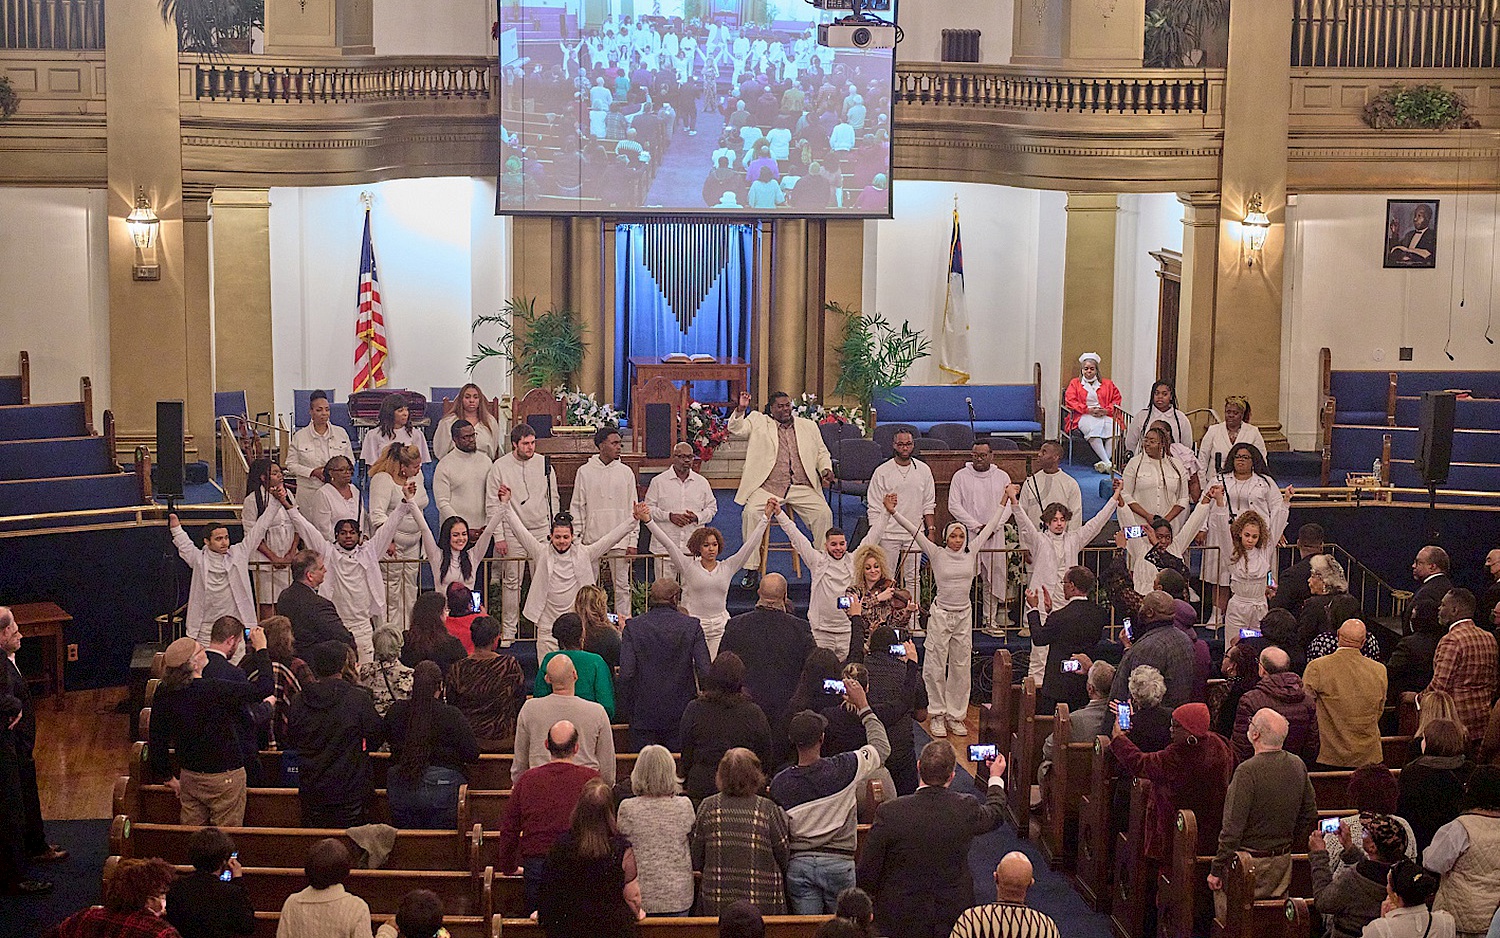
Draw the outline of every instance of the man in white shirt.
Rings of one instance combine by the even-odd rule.
[[[558,497],[555,476],[545,457],[537,458],[535,429],[525,423],[515,426],[510,435],[511,450],[496,459],[489,470],[485,486],[485,517],[497,514],[500,503],[498,492],[502,484],[514,492],[511,502],[527,530],[536,540],[545,542],[550,535],[551,521],[557,510]],[[504,561],[491,565],[492,581],[501,583],[501,602],[502,646],[509,646],[518,634],[523,566],[520,562]],[[497,557],[525,556],[525,551],[507,538],[509,524],[502,521],[502,530],[495,533],[494,552]],[[536,558],[528,557],[525,564],[535,574]]]
[[[1042,528],[1041,514],[1049,504],[1058,503],[1065,505],[1071,513],[1067,531],[1077,531],[1081,525],[1082,504],[1081,491],[1078,482],[1060,468],[1063,451],[1062,444],[1048,439],[1041,444],[1037,458],[1038,471],[1029,476],[1021,486],[1020,507],[1038,528]]]
[[[985,437],[972,445],[972,461],[955,473],[951,481],[948,502],[949,510],[955,520],[965,525],[969,533],[970,542],[996,512],[1004,499],[1006,489],[1011,483],[1008,473],[993,464],[992,443]],[[988,626],[995,625],[997,603],[1007,595],[1007,554],[984,554],[979,565],[980,573],[984,585],[981,623]],[[974,550],[1002,549],[1007,545],[1004,526],[994,532],[987,543],[971,545]]]
[[[873,528],[879,513],[886,512],[883,503],[885,494],[896,493],[903,512],[920,513],[925,534],[931,541],[937,542],[935,482],[930,468],[923,462],[913,459],[915,447],[913,435],[905,430],[896,433],[893,442],[894,457],[876,468],[868,484],[866,500],[869,522]],[[891,564],[897,585],[909,592],[913,602],[919,597],[918,576],[921,552],[915,543],[915,539],[898,526],[888,526],[880,542]],[[903,562],[901,556],[903,550],[908,552]]]
[[[472,541],[483,534],[485,514],[487,479],[492,463],[488,456],[477,449],[477,431],[468,420],[457,420],[452,425],[452,437],[454,448],[440,459],[433,475],[433,494],[441,523],[454,516],[464,519],[469,529]]]
[[[620,457],[622,446],[620,433],[616,427],[604,426],[597,429],[594,438],[599,452],[577,470],[571,504],[577,536],[582,544],[590,544],[631,516],[637,497],[637,480],[634,472]],[[634,528],[607,551],[614,587],[615,613],[623,619],[631,615],[630,557],[637,553],[636,534]]]
[[[644,500],[651,510],[652,518],[673,535],[672,540],[686,552],[686,544],[695,531],[711,522],[716,512],[717,504],[712,488],[706,479],[691,468],[695,453],[690,443],[679,442],[673,446],[671,470],[657,474],[648,486]],[[656,576],[677,579],[677,572],[670,558],[661,558],[657,560]],[[665,547],[653,536],[651,546],[652,554],[665,554]]]
[[[318,494],[327,479],[324,467],[333,456],[342,455],[354,463],[354,453],[346,429],[330,423],[331,406],[326,392],[316,389],[310,396],[309,403],[311,423],[292,434],[285,469],[298,478],[296,501],[299,508],[314,517],[322,507]]]
[[[833,479],[831,456],[814,421],[793,415],[790,396],[780,391],[772,393],[767,414],[750,410],[751,395],[741,391],[737,408],[729,417],[727,428],[733,438],[749,438],[741,481],[734,501],[742,506],[742,534],[749,539],[768,499],[775,497],[808,525],[812,544],[823,543],[828,528],[832,526],[833,514],[822,491]],[[746,564],[746,572],[740,587],[753,590],[759,582],[759,556],[753,554]]]

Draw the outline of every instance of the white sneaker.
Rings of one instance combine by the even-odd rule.
[[[1111,468],[1110,462],[1100,460],[1093,465],[1094,472],[1101,474],[1105,474],[1109,472]]]
[[[935,718],[930,721],[928,731],[930,736],[934,738],[944,738],[948,735],[942,718]]]
[[[963,720],[948,719],[947,722],[948,731],[953,735],[958,736],[967,736],[968,733],[966,724]]]

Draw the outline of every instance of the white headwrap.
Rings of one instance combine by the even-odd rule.
[[[1084,352],[1079,356],[1078,361],[1081,364],[1088,360],[1094,361],[1096,365],[1102,364],[1102,359],[1096,352]]]

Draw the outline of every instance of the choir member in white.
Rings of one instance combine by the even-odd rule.
[[[1062,583],[1066,571],[1079,563],[1082,549],[1095,539],[1118,507],[1123,507],[1121,479],[1115,478],[1113,486],[1113,497],[1107,500],[1096,515],[1076,531],[1069,530],[1070,510],[1059,502],[1049,505],[1044,511],[1040,528],[1023,512],[1014,513],[1018,526],[1020,545],[1031,554],[1031,574],[1027,589],[1043,596],[1044,589],[1050,596],[1063,596]],[[1048,646],[1031,645],[1028,673],[1040,687],[1043,683]],[[1019,499],[1019,487],[1013,485],[1007,495],[1013,502]],[[1041,612],[1044,621],[1047,614],[1044,607]]]
[[[258,619],[262,620],[274,614],[275,600],[291,583],[290,563],[298,548],[296,530],[289,516],[280,511],[251,559],[255,564],[253,579],[259,614]],[[280,466],[269,457],[259,457],[251,463],[247,478],[247,494],[242,505],[242,523],[251,528],[274,499],[270,491],[284,486],[284,474]]]
[[[1229,557],[1231,595],[1224,615],[1225,635],[1237,634],[1233,629],[1256,628],[1268,609],[1267,592],[1276,568],[1276,546],[1283,535],[1288,518],[1288,507],[1294,490],[1289,486],[1280,493],[1281,497],[1274,500],[1270,515],[1265,517],[1252,509],[1242,511],[1231,519],[1230,508],[1223,492],[1218,492],[1209,522],[1210,528],[1227,529],[1232,545]]]
[[[433,497],[438,509],[440,524],[453,516],[463,517],[473,525],[485,517],[488,476],[493,463],[492,458],[477,448],[477,428],[464,419],[450,424],[453,448],[439,460],[433,474]]]
[[[355,638],[359,664],[373,662],[373,633],[384,623],[386,590],[380,562],[395,539],[405,517],[415,510],[410,501],[404,500],[388,517],[385,524],[368,539],[361,542],[361,533],[356,522],[346,519],[336,524],[334,541],[327,540],[297,509],[287,506],[304,543],[321,556],[327,571],[319,593],[333,602],[344,625]]]
[[[1223,461],[1224,472],[1212,478],[1220,488],[1231,520],[1248,510],[1256,511],[1262,518],[1270,518],[1281,499],[1275,481],[1269,475],[1262,454],[1249,441],[1233,444]],[[1235,547],[1226,526],[1209,525],[1206,544],[1214,549],[1205,552],[1202,569],[1204,582],[1215,584],[1215,623],[1222,618],[1230,597],[1231,577],[1230,557]]]
[[[403,393],[392,393],[382,399],[377,424],[366,432],[361,444],[361,461],[368,465],[373,465],[385,448],[395,441],[418,448],[424,464],[432,460],[426,438],[420,429],[412,425],[409,400]]]
[[[1142,596],[1157,588],[1156,581],[1161,569],[1152,559],[1161,560],[1160,554],[1164,553],[1183,561],[1198,533],[1204,529],[1208,522],[1212,500],[1209,496],[1209,491],[1205,491],[1200,501],[1188,516],[1180,532],[1174,531],[1172,525],[1159,518],[1160,524],[1141,526],[1140,538],[1146,542],[1146,548],[1132,569],[1133,589]],[[1127,557],[1129,538],[1122,527],[1122,536],[1126,537]]]
[[[552,625],[560,614],[572,611],[580,587],[596,584],[599,562],[612,546],[638,529],[638,522],[649,520],[649,509],[643,502],[634,504],[633,511],[613,528],[604,532],[591,544],[576,543],[572,517],[566,512],[559,513],[552,521],[548,540],[544,542],[534,539],[515,511],[512,489],[502,486],[498,493],[509,532],[535,561],[532,583],[524,609],[525,616],[535,623],[537,631],[536,647],[539,660],[559,647],[552,634]]]
[[[481,563],[487,554],[501,522],[502,510],[497,501],[482,527],[471,529],[466,518],[454,514],[442,523],[438,537],[434,539],[424,515],[419,515],[418,520],[422,530],[423,548],[438,592],[445,592],[450,583],[463,582],[470,590],[474,589]]]
[[[510,531],[506,513],[501,511],[498,493],[502,485],[513,492],[512,507],[532,540],[545,541],[549,538],[552,519],[556,512],[557,496],[556,480],[546,458],[537,456],[535,430],[523,422],[510,432],[511,450],[497,459],[490,468],[486,484],[486,517],[498,517],[503,528],[495,533],[495,553],[504,560],[494,563],[501,586],[502,643],[508,647],[518,634],[524,564],[515,558],[524,557],[534,577],[536,572],[536,556],[526,552],[516,534]]]
[[[396,534],[386,552],[386,559],[406,562],[382,564],[386,594],[386,626],[404,632],[407,627],[411,609],[418,592],[422,538],[422,523],[419,519],[429,502],[422,474],[421,454],[413,447],[394,442],[370,469],[369,487],[370,495],[369,518],[371,526],[377,531],[388,523],[397,525]],[[403,501],[410,501],[414,509],[397,520],[393,518]]]
[[[794,416],[790,396],[778,390],[771,395],[767,414],[750,410],[750,394],[740,392],[737,409],[728,417],[727,430],[732,437],[748,439],[741,481],[734,501],[742,506],[742,533],[747,539],[766,500],[774,496],[784,506],[797,513],[807,525],[814,543],[823,541],[834,517],[821,488],[832,483],[832,460],[816,423],[808,418]],[[752,589],[758,579],[759,557],[752,557],[742,586]]]
[[[320,489],[312,507],[314,513],[307,515],[308,519],[326,539],[331,539],[339,522],[350,520],[363,535],[368,533],[360,491],[353,483],[354,467],[352,461],[341,455],[330,458],[324,472],[327,482]]]
[[[1201,494],[1204,486],[1203,474],[1196,453],[1192,447],[1176,440],[1168,421],[1158,419],[1153,421],[1151,426],[1167,436],[1167,452],[1178,461],[1188,476],[1188,488],[1190,501],[1196,501]]]
[[[1186,414],[1178,408],[1175,389],[1171,382],[1159,380],[1152,385],[1151,404],[1137,415],[1126,432],[1125,448],[1132,453],[1138,451],[1143,442],[1145,432],[1155,420],[1165,420],[1171,427],[1174,439],[1189,446],[1193,444],[1193,438],[1191,422]]]
[[[913,459],[914,439],[909,431],[898,431],[893,438],[893,458],[881,464],[874,471],[867,487],[868,518],[872,527],[878,514],[883,513],[883,497],[889,493],[897,494],[900,503],[906,511],[920,517],[926,535],[930,541],[937,537],[935,482],[930,468],[922,461]],[[920,566],[920,552],[910,534],[887,526],[881,544],[893,564],[896,583],[914,597],[920,596],[918,577]]]
[[[855,589],[856,578],[855,559],[859,552],[867,548],[877,549],[888,520],[898,501],[896,493],[888,493],[882,501],[885,508],[871,525],[865,539],[851,552],[845,532],[831,527],[825,534],[823,550],[817,550],[786,513],[777,512],[775,518],[812,574],[808,616],[814,640],[819,646],[833,651],[843,661],[849,654],[850,632],[848,614],[837,607],[838,599]]]
[[[1065,505],[1069,512],[1068,530],[1075,531],[1081,526],[1082,498],[1078,482],[1060,468],[1064,451],[1061,443],[1047,439],[1040,446],[1037,457],[1038,470],[1028,477],[1022,485],[1018,512],[1026,514],[1036,526],[1041,526],[1043,510],[1053,503]]]
[[[682,612],[699,619],[711,658],[716,655],[726,625],[730,617],[727,608],[727,593],[734,575],[739,572],[750,555],[758,551],[762,534],[780,504],[773,498],[766,502],[765,509],[749,539],[745,540],[738,552],[721,562],[718,557],[723,547],[722,533],[711,527],[702,527],[689,539],[687,551],[681,550],[671,538],[670,532],[654,519],[648,521],[647,527],[669,554],[678,570],[682,589],[679,607]]]
[[[622,523],[631,520],[631,506],[637,502],[637,480],[634,472],[621,458],[621,435],[616,427],[607,426],[597,429],[594,438],[599,452],[577,469],[570,507],[579,540],[591,547],[610,531],[622,528]],[[623,533],[608,540],[603,549],[603,556],[607,557],[613,583],[615,613],[623,619],[631,615],[630,557],[637,553],[636,538],[637,526],[623,525]]]
[[[246,532],[243,540],[231,546],[228,527],[221,525],[210,525],[205,531],[204,546],[198,548],[182,527],[176,513],[168,514],[171,536],[180,556],[193,568],[185,624],[187,634],[205,645],[209,644],[212,625],[221,616],[233,616],[246,623],[257,622],[255,603],[251,589],[249,563],[266,534],[282,513],[280,505],[273,501]],[[277,498],[286,496],[283,488],[272,491]]]
[[[310,518],[315,518],[319,504],[319,491],[327,481],[326,466],[334,456],[343,456],[353,463],[354,453],[346,430],[330,422],[331,408],[327,394],[319,389],[311,393],[309,400],[310,423],[292,434],[286,468],[297,478],[296,491],[298,507]]]
[[[1250,405],[1246,397],[1231,395],[1224,401],[1224,421],[1209,426],[1199,444],[1198,458],[1204,474],[1215,475],[1228,472],[1231,467],[1229,451],[1237,443],[1246,443],[1256,448],[1264,460],[1268,452],[1262,434],[1250,421]]]
[[[703,476],[692,469],[695,454],[691,445],[684,441],[675,444],[672,450],[672,462],[670,471],[658,473],[647,487],[645,502],[651,509],[652,520],[661,525],[665,539],[652,534],[651,551],[655,554],[666,553],[666,544],[670,542],[680,549],[692,553],[686,546],[695,532],[712,522],[717,510],[717,502],[710,484]],[[676,565],[669,559],[657,561],[656,575],[677,578]],[[710,640],[710,651],[714,650],[715,642]]]
[[[979,439],[973,445],[971,462],[958,470],[951,479],[948,501],[949,511],[955,520],[963,524],[967,530],[973,551],[1002,550],[1007,546],[1004,528],[997,529],[987,541],[978,541],[978,534],[987,519],[1005,502],[1007,490],[1012,482],[1007,472],[994,465],[992,446],[988,439]],[[1007,553],[983,553],[978,567],[983,584],[982,625],[994,625],[998,603],[1007,598]]]
[[[1190,504],[1189,477],[1187,470],[1168,452],[1169,442],[1167,434],[1159,429],[1148,429],[1142,438],[1141,449],[1131,460],[1123,472],[1123,506],[1119,513],[1121,527],[1136,525],[1150,526],[1155,518],[1164,518],[1178,534],[1185,520],[1185,512]],[[1148,548],[1147,541],[1137,538],[1126,543],[1132,570]]]
[[[915,537],[931,568],[936,588],[935,598],[930,608],[924,651],[923,676],[929,702],[929,731],[932,736],[967,735],[966,720],[970,696],[973,613],[970,598],[973,581],[978,572],[981,554],[970,548],[967,526],[957,520],[947,525],[942,546],[927,538],[899,509],[893,513],[897,524]],[[1010,499],[1001,499],[975,538],[977,543],[985,543],[1004,523],[1013,511]]]
[[[500,434],[499,425],[491,413],[482,390],[475,384],[469,383],[460,388],[453,412],[442,417],[434,431],[432,453],[439,461],[455,447],[451,426],[459,420],[465,420],[474,426],[476,433],[476,448],[493,460],[500,454]]]

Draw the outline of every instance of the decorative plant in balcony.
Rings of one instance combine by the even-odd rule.
[[[824,309],[846,318],[844,335],[835,353],[841,370],[833,392],[851,396],[859,402],[864,422],[868,424],[871,409],[877,398],[899,403],[903,400],[892,391],[901,385],[914,363],[930,355],[930,342],[922,331],[913,329],[904,321],[898,329],[878,313],[866,316],[835,302],[829,302]]]
[[[1438,85],[1403,86],[1399,84],[1382,90],[1363,109],[1363,119],[1371,127],[1377,129],[1433,129],[1437,130],[1478,128],[1479,124],[1470,112],[1466,99],[1460,94]]]
[[[1206,38],[1216,29],[1228,22],[1229,0],[1151,0],[1146,7],[1144,65],[1151,68],[1205,67]]]
[[[7,76],[0,75],[0,123],[9,118],[20,108],[20,98],[11,85]]]
[[[582,327],[573,311],[566,309],[554,309],[538,314],[535,309],[535,298],[514,297],[507,301],[499,313],[477,318],[472,326],[475,330],[484,325],[498,325],[502,331],[493,347],[480,342],[468,365],[470,372],[486,359],[497,357],[508,363],[514,375],[525,383],[523,388],[538,387],[562,388],[570,384],[574,374],[581,368],[586,347]],[[522,333],[518,338],[514,327],[519,324]]]
[[[159,0],[163,20],[177,23],[180,51],[212,55],[250,53],[252,30],[264,27],[265,0]]]

